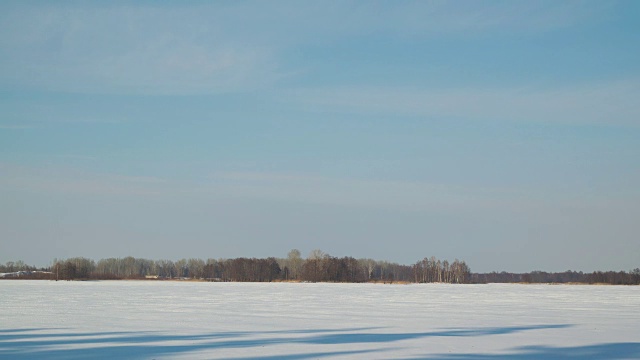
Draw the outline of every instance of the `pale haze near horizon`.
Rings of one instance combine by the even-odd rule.
[[[558,271],[629,270],[640,265],[640,5],[634,1],[385,2],[47,2],[0,2],[0,262],[17,260],[43,267],[56,258],[82,256],[94,259],[131,256],[159,259],[285,256],[290,249],[320,249],[334,256],[364,257],[410,264],[427,257],[465,260],[473,271]]]

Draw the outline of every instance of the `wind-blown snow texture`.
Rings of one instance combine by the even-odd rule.
[[[323,284],[257,283],[205,283],[148,281],[61,282],[17,281],[0,281],[0,358],[70,359],[75,358],[183,358],[276,359],[358,358],[449,359],[640,359],[640,287],[537,285],[440,285]]]

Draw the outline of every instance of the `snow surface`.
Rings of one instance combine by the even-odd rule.
[[[523,285],[505,284],[467,285],[423,284],[418,285],[269,283],[214,283],[151,281],[68,282],[7,280],[0,282],[0,358],[70,359],[75,358],[136,358],[315,359],[319,358],[400,359],[640,359],[640,286]]]

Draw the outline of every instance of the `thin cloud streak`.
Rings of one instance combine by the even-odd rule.
[[[24,7],[7,18],[0,32],[0,44],[10,45],[14,50],[0,62],[4,71],[0,71],[0,78],[6,83],[58,91],[93,93],[144,94],[181,94],[231,92],[258,86],[273,74],[268,49],[238,41],[226,41],[220,34],[214,21],[203,16],[197,6],[178,9],[139,6],[106,6],[91,10],[83,7]],[[172,26],[177,18],[194,18],[196,25],[183,27]],[[215,6],[207,10],[217,15]]]
[[[548,190],[512,187],[496,187],[468,186],[409,181],[337,178],[304,174],[257,172],[216,172],[198,182],[150,176],[95,173],[68,166],[30,167],[0,162],[0,171],[7,175],[0,178],[0,184],[6,189],[52,192],[95,196],[128,195],[169,199],[194,197],[202,199],[252,200],[325,206],[351,207],[355,209],[382,209],[390,211],[427,212],[458,214],[480,214],[487,211],[496,212],[524,213],[551,211],[562,217],[565,210],[570,209],[579,212],[581,208],[597,208],[606,209],[613,204],[624,209],[630,200],[628,192],[623,197],[606,194],[589,194],[564,190],[555,194],[553,199],[548,199]],[[640,191],[634,195],[640,200]]]
[[[97,158],[93,156],[82,155],[70,154],[59,154],[61,155],[56,155],[54,156],[58,158],[69,159],[80,160],[95,161],[98,159]]]
[[[508,88],[485,89],[481,88],[470,88],[429,90],[413,88],[349,87],[301,89],[287,93],[280,100],[285,103],[299,103],[313,111],[335,112],[347,112],[367,114],[375,113],[443,118],[456,118],[477,119],[483,121],[491,120],[567,124],[597,124],[640,127],[640,105],[637,100],[640,96],[640,81],[623,81],[611,83],[589,85],[556,89]]]
[[[546,32],[603,17],[612,5],[599,3],[565,2],[528,3],[522,2],[479,4],[470,1],[464,5],[438,1],[401,3],[391,6],[385,3],[336,2],[317,4],[284,1],[266,4],[257,3],[216,5],[202,4],[180,7],[169,6],[109,4],[91,8],[61,4],[17,7],[4,6],[4,15],[0,15],[0,47],[9,49],[0,60],[0,84],[53,91],[157,95],[213,94],[256,90],[273,87],[278,81],[302,70],[285,67],[286,52],[306,44],[327,44],[349,36],[365,36],[369,34],[387,34],[393,37],[427,39],[445,36],[480,36],[497,32]],[[247,26],[240,26],[236,19],[242,19]]]
[[[33,129],[37,128],[37,126],[31,125],[0,125],[0,129],[9,130],[22,130]]]
[[[387,181],[367,179],[343,179],[301,174],[250,172],[222,172],[211,175],[207,184],[193,187],[192,191],[213,196],[242,198],[304,203],[308,204],[341,206],[368,209],[383,209],[391,211],[427,212],[457,214],[481,214],[485,212],[500,213],[506,211],[513,214],[555,213],[560,217],[566,216],[565,212],[568,208],[579,213],[581,208],[598,208],[605,209],[614,203],[627,208],[628,198],[607,197],[567,191],[558,192],[552,201],[540,189],[470,186],[403,181]]]
[[[168,190],[165,185],[168,181],[162,178],[146,176],[136,176],[87,172],[70,166],[47,166],[41,167],[16,165],[8,163],[0,163],[0,172],[6,175],[0,178],[0,184],[6,189],[13,189],[17,191],[30,191],[102,196],[107,195],[124,195],[157,196],[162,194]],[[79,158],[72,155],[71,158]]]
[[[6,189],[23,190],[98,196],[123,195],[163,198],[178,198],[194,196],[198,198],[254,200],[361,208],[385,209],[391,211],[402,211],[469,212],[504,206],[506,200],[518,194],[509,190],[400,181],[383,181],[356,179],[344,179],[284,173],[228,172],[215,173],[199,183],[148,176],[137,176],[93,173],[70,167],[31,167],[0,163],[0,170],[7,175],[0,178],[0,184]]]

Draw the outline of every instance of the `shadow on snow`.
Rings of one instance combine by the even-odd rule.
[[[515,348],[512,352],[499,354],[478,354],[474,353],[464,354],[447,354],[406,359],[405,360],[481,360],[535,360],[539,359],[552,360],[574,360],[579,359],[602,360],[629,359],[640,359],[640,343],[605,343],[600,344],[581,346],[565,347],[532,346]]]
[[[566,324],[459,329],[426,332],[404,333],[383,332],[380,328],[360,328],[249,332],[225,332],[189,335],[173,335],[156,332],[93,332],[89,333],[75,332],[50,332],[55,329],[18,329],[0,330],[0,357],[32,357],[52,359],[94,358],[145,358],[176,355],[199,351],[208,351],[213,352],[217,349],[262,347],[272,345],[303,344],[322,345],[371,344],[387,344],[399,341],[435,337],[466,337],[489,336],[536,330],[567,328],[571,326]],[[636,357],[640,356],[640,343],[607,344],[560,348],[542,346],[517,348],[510,354],[447,354],[424,357],[424,359],[468,360],[507,359],[525,360],[542,358],[549,359],[575,359],[579,358],[600,359],[610,359]],[[388,348],[374,350],[355,350],[286,354],[270,357],[274,359],[300,359],[343,356],[391,350]]]

